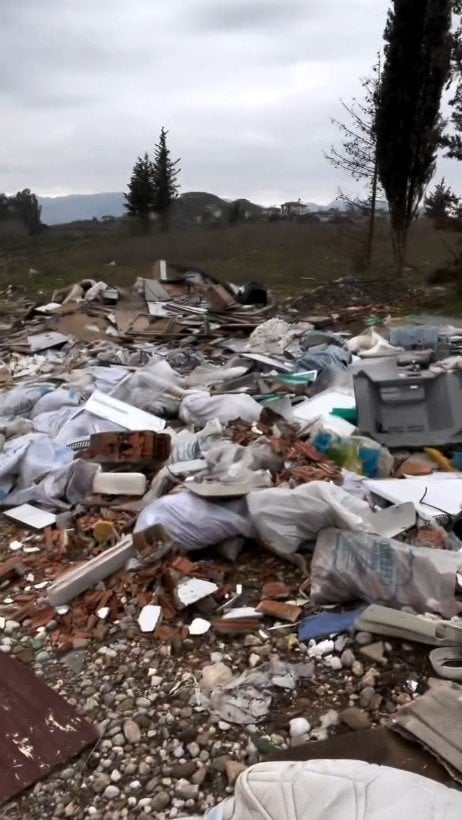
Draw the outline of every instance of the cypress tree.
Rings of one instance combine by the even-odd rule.
[[[172,161],[166,139],[168,132],[162,127],[158,143],[155,147],[152,178],[153,184],[153,210],[160,218],[161,229],[165,231],[169,230],[169,217],[171,205],[177,194],[179,187],[177,180],[180,170],[178,166],[180,160]]]
[[[376,122],[377,152],[379,175],[389,206],[396,271],[401,272],[404,262],[409,228],[416,215],[426,187],[434,174],[437,148],[441,144],[442,122],[440,115],[441,95],[449,74],[451,46],[451,0],[392,0],[384,35],[385,44],[385,63],[380,84]]]

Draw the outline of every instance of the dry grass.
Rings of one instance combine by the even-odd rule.
[[[2,285],[12,284],[29,293],[47,292],[86,277],[105,280],[122,286],[131,284],[137,276],[149,276],[153,260],[162,258],[199,267],[223,279],[239,283],[257,279],[272,288],[284,292],[292,292],[310,286],[310,280],[327,281],[353,273],[359,273],[358,264],[364,233],[363,227],[352,224],[250,223],[245,225],[213,229],[201,228],[173,232],[167,235],[135,236],[118,232],[118,228],[107,226],[90,231],[51,229],[35,239],[0,240],[0,276]],[[414,226],[409,247],[408,262],[416,268],[415,282],[422,282],[431,271],[448,261],[450,253],[444,242],[457,249],[459,241],[457,234],[434,230],[428,222],[421,220]],[[391,275],[391,250],[387,225],[383,222],[379,224],[373,263],[367,277],[384,279]],[[107,266],[113,259],[116,267]],[[29,274],[31,267],[39,272]]]

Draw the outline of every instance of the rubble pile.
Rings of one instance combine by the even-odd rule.
[[[0,650],[53,684],[98,725],[99,747],[91,752],[94,771],[75,763],[73,799],[65,803],[65,786],[57,773],[57,817],[173,817],[210,808],[251,776],[245,766],[282,753],[311,762],[317,744],[335,744],[347,728],[352,758],[374,765],[379,736],[391,744],[405,743],[394,732],[409,733],[450,771],[451,783],[462,779],[462,748],[454,731],[442,743],[437,721],[457,725],[462,659],[462,321],[415,315],[392,315],[393,308],[410,306],[412,294],[387,301],[387,290],[344,280],[340,292],[349,306],[331,314],[318,292],[278,307],[258,282],[241,289],[219,283],[204,272],[161,262],[129,291],[89,279],[54,295],[50,304],[36,305],[0,335],[0,502],[3,514],[0,571]],[[31,816],[27,793],[11,804],[13,774],[5,762],[4,817]],[[362,757],[361,732],[368,732],[372,751]],[[34,787],[45,800],[47,781]],[[352,326],[361,319],[361,331],[353,336]],[[16,766],[28,766],[23,753]]]

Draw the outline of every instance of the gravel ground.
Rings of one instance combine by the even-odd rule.
[[[204,637],[175,640],[171,646],[157,643],[152,635],[141,635],[136,621],[128,618],[112,626],[103,644],[92,643],[63,657],[55,653],[43,632],[40,647],[25,627],[16,627],[0,638],[0,650],[15,654],[20,650],[38,675],[99,727],[100,742],[1,809],[1,820],[57,818],[62,817],[114,820],[129,818],[161,820],[200,813],[231,793],[236,777],[245,767],[269,756],[273,752],[306,739],[325,738],[328,734],[347,730],[340,713],[348,707],[356,707],[345,719],[355,728],[386,723],[398,705],[409,701],[422,687],[429,671],[424,650],[416,645],[385,642],[385,663],[373,663],[362,650],[376,639],[363,633],[340,636],[326,656],[316,656],[318,649],[297,643],[295,627],[265,632],[269,637],[250,635],[224,639],[210,633]],[[295,664],[313,659],[313,675],[300,681],[294,690],[277,689],[268,717],[260,724],[243,727],[226,723],[198,705],[195,692],[204,666],[221,660],[235,673],[267,663],[274,655]],[[302,579],[296,569],[267,554],[244,553],[234,567],[234,580],[243,584],[250,604],[259,600],[262,570],[296,590]],[[298,716],[306,720],[292,725],[292,733],[303,737],[290,737],[289,722]]]

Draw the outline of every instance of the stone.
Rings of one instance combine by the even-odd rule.
[[[344,710],[344,711],[340,713],[340,718],[343,723],[353,730],[367,729],[371,727],[371,723],[367,714],[359,708],[353,706]]]
[[[301,717],[297,717],[290,720],[289,725],[289,733],[291,738],[299,738],[308,735],[311,729],[311,725],[305,718]]]
[[[112,782],[112,783],[116,783],[120,781],[122,777],[122,775],[119,770],[115,769],[111,772],[110,778]]]
[[[187,749],[192,758],[197,758],[200,752],[200,747],[198,743],[194,741],[187,744]]]
[[[358,631],[355,636],[355,641],[359,646],[363,646],[369,644],[373,642],[373,637],[369,632]]]
[[[360,706],[363,708],[369,708],[376,694],[373,688],[368,686],[364,688],[361,692],[360,697]]]
[[[168,793],[164,791],[160,791],[152,798],[151,805],[151,810],[155,817],[156,816],[156,812],[160,812],[164,810],[169,807],[171,801],[170,797]]]
[[[93,783],[93,791],[97,794],[102,793],[107,786],[110,785],[110,777],[106,774],[102,773],[95,776]]]
[[[131,719],[127,719],[123,725],[123,732],[125,737],[128,742],[132,744],[136,744],[140,742],[142,737],[140,729],[138,725],[135,721]]]
[[[105,798],[110,800],[114,799],[119,796],[120,792],[119,788],[114,785],[108,785],[103,794]]]
[[[341,655],[342,668],[351,668],[356,659],[354,654],[352,650],[348,648],[345,648]]]
[[[180,797],[186,800],[192,799],[194,800],[197,796],[199,789],[198,785],[191,783],[184,779],[181,779],[176,783],[175,788],[175,793]]]
[[[352,668],[352,672],[355,677],[362,677],[364,674],[364,667],[362,663],[356,660],[355,660],[352,665],[351,670]]]
[[[192,783],[200,787],[203,783],[207,775],[207,770],[205,766],[200,767],[197,771],[192,775],[190,779]]]
[[[197,766],[195,761],[191,760],[184,763],[180,763],[174,764],[170,767],[171,776],[176,779],[187,779],[191,777],[196,771]]]
[[[225,766],[225,770],[229,785],[232,786],[234,785],[238,777],[242,772],[246,770],[246,766],[241,762],[230,759],[227,759]]]
[[[361,647],[360,651],[362,655],[366,657],[374,662],[382,665],[387,663],[387,659],[384,655],[385,648],[383,642],[379,641],[379,642],[374,643]]]
[[[343,667],[341,659],[337,656],[329,656],[324,659],[324,664],[334,671],[340,671]]]

